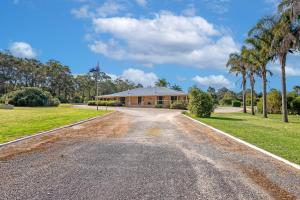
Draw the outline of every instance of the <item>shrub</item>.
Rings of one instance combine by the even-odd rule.
[[[281,112],[281,95],[279,91],[274,89],[272,89],[267,95],[267,112],[271,114],[280,114]],[[257,104],[257,109],[259,113],[262,113],[263,111],[263,105],[262,98],[260,98]]]
[[[232,103],[234,100],[235,99],[227,98],[226,99],[222,99],[220,102],[221,105],[228,105],[226,106],[231,105],[232,105]]]
[[[223,97],[220,101],[220,104],[223,105],[231,106],[233,101],[237,99],[236,98],[232,92],[226,92]]]
[[[163,108],[163,105],[161,104],[157,104],[156,103],[155,108]]]
[[[122,103],[118,101],[105,101],[99,100],[98,102],[98,106],[122,106]],[[91,106],[95,106],[97,105],[97,101],[88,101],[88,105]]]
[[[79,96],[75,96],[73,99],[73,102],[76,103],[83,103],[83,99]]]
[[[235,99],[232,103],[232,106],[235,107],[241,107],[242,103],[240,101],[236,100]]]
[[[61,103],[58,99],[53,97],[49,92],[41,90],[42,89],[32,87],[28,87],[21,90],[14,91],[7,94],[2,97],[2,101],[5,101],[5,99],[8,99],[8,103],[13,105],[16,106],[26,106],[30,107],[45,106],[57,106]]]
[[[257,101],[257,112],[259,113],[263,113],[263,103],[262,98],[258,98],[260,99]]]
[[[170,109],[179,109],[186,110],[187,108],[187,103],[186,103],[183,101],[176,101],[172,103],[171,102]]]
[[[296,92],[289,92],[287,95],[287,106],[288,110],[289,110],[293,113],[294,113],[293,109],[293,105],[292,105],[294,100],[295,100],[297,96]]]
[[[209,94],[204,92],[198,88],[194,87],[190,89],[189,94],[189,101],[188,108],[192,114],[196,115],[198,117],[210,117],[210,116],[214,109],[214,103],[212,98]]]
[[[297,97],[292,101],[291,106],[292,111],[294,114],[298,114],[299,116],[300,112],[300,96]]]

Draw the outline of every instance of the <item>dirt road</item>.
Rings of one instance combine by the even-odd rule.
[[[179,111],[160,109],[147,109],[121,108],[115,113],[107,117],[59,132],[47,137],[25,142],[0,150],[0,199],[295,199],[300,198],[300,172],[273,159],[237,143],[182,116]]]

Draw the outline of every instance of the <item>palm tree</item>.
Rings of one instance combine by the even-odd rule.
[[[169,84],[165,78],[161,78],[163,79],[159,79],[155,82],[155,86],[160,87],[167,87]]]
[[[277,23],[273,28],[273,32],[274,36],[271,47],[271,54],[276,60],[278,57],[281,67],[281,72],[282,94],[282,108],[283,120],[284,122],[288,122],[287,98],[286,91],[286,75],[285,71],[287,55],[289,53],[293,53],[293,51],[297,48],[299,39],[299,28],[295,29],[292,26],[291,18],[288,12],[282,14],[279,18]]]
[[[294,92],[297,94],[298,97],[300,93],[300,86],[297,85],[293,87]]]
[[[293,21],[295,20],[299,20],[300,18],[300,1],[298,0],[283,0],[278,6],[278,11],[281,13],[288,13],[290,17]]]
[[[182,91],[182,89],[179,85],[175,84],[171,86],[171,89],[179,91]]]
[[[272,29],[275,23],[273,17],[265,17],[258,21],[258,23],[250,30],[248,34],[249,38],[246,39],[246,43],[251,46],[251,47],[254,51],[252,53],[253,62],[260,68],[260,75],[262,79],[263,113],[263,117],[267,118],[267,76],[268,71],[272,76],[272,73],[268,70],[267,69],[267,64],[271,61],[270,50],[273,38],[273,36]]]
[[[247,75],[247,71],[245,67],[243,61],[242,63],[242,58],[240,54],[236,53],[231,53],[229,56],[228,63],[227,61],[226,67],[229,67],[229,71],[230,73],[234,73],[237,75],[235,76],[241,75],[242,77],[242,81],[243,99],[243,112],[246,113],[247,113],[246,104],[246,85]]]
[[[254,104],[254,94],[255,78],[255,74],[259,74],[259,65],[257,65],[256,61],[256,57],[257,51],[254,49],[249,49],[245,47],[243,47],[241,51],[242,61],[248,72],[247,74],[248,74],[250,82],[251,94],[251,114],[254,115],[255,115]]]

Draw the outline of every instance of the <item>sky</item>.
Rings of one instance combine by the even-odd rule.
[[[230,53],[239,51],[249,31],[262,16],[274,14],[278,0],[0,0],[0,50],[9,50],[16,56],[25,58],[35,58],[45,62],[50,59],[55,59],[70,67],[74,74],[83,74],[87,72],[99,62],[101,69],[112,77],[125,79],[151,87],[158,78],[165,78],[172,84],[177,84],[187,91],[189,87],[196,85],[206,90],[208,86],[219,88],[224,86],[235,91],[241,91],[241,78],[229,73],[225,66]],[[300,85],[300,75],[299,54],[288,55],[287,72],[287,86],[290,91],[294,85]],[[268,68],[273,72],[273,76],[268,78],[268,89],[275,88],[280,89],[280,67],[277,61],[269,63]],[[261,80],[257,77],[256,84],[256,90],[261,92]]]

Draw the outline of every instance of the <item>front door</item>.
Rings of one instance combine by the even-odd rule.
[[[142,103],[142,97],[139,96],[138,99],[138,105],[141,105]]]
[[[125,105],[126,100],[125,97],[120,97],[120,101],[122,105]]]

